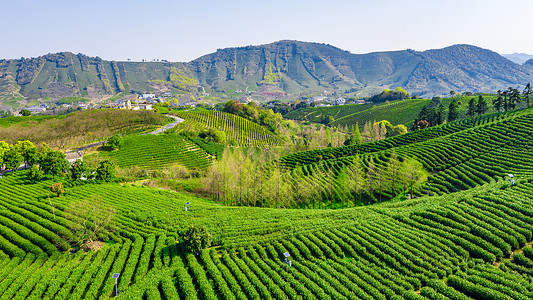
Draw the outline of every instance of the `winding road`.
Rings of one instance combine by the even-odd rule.
[[[176,120],[176,122],[174,122],[163,127],[159,129],[149,133],[147,134],[151,134],[153,135],[161,133],[176,126],[178,124],[184,121],[184,119],[174,116],[167,115],[167,116]]]

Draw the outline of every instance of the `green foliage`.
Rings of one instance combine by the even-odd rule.
[[[290,112],[283,116],[287,119],[305,121],[309,121],[317,123],[320,123],[325,115],[330,115],[337,119],[371,108],[373,104],[347,104],[349,105],[344,105],[325,107],[310,107],[298,109]]]
[[[424,99],[406,99],[372,106],[372,107],[362,111],[336,119],[332,126],[339,126],[352,125],[358,122],[361,126],[370,121],[387,120],[394,125],[402,124],[405,125],[410,125],[417,116],[422,108],[430,103],[432,100]]]
[[[99,164],[95,172],[95,179],[99,181],[109,182],[114,180],[115,178],[115,165],[111,162],[108,160],[104,160],[99,163]]]
[[[113,150],[117,150],[121,148],[123,146],[124,142],[121,136],[117,134],[116,134],[109,138],[106,144],[109,147]]]
[[[32,165],[28,172],[28,179],[34,183],[41,180],[44,176],[44,173],[36,164]]]
[[[188,91],[194,91],[198,85],[198,81],[197,81],[189,70],[183,67],[177,66],[171,66],[170,69],[169,81],[171,82],[173,86],[181,90]]]
[[[26,116],[30,116],[31,114],[31,112],[29,110],[25,109],[22,110],[18,113],[21,113],[19,114],[25,117]]]
[[[400,87],[398,87],[393,91],[386,89],[379,94],[371,96],[368,100],[374,103],[378,103],[387,101],[400,100],[408,99],[409,95],[406,90]]]
[[[74,181],[80,180],[87,170],[87,168],[83,162],[84,161],[78,160],[76,160],[76,161],[72,163],[70,167],[71,179]]]
[[[11,145],[10,145],[8,150],[3,153],[3,163],[6,169],[17,170],[23,160],[23,158],[18,152],[15,146]]]
[[[63,171],[68,169],[69,164],[65,157],[65,154],[60,151],[56,151],[52,150],[46,152],[41,149],[41,157],[39,165],[41,169],[45,175],[52,175],[53,178],[58,175],[60,175]]]
[[[27,141],[18,141],[16,145],[15,146],[17,150],[23,158],[26,163],[27,164],[32,165],[38,161],[38,151],[37,149],[31,141],[25,140]]]
[[[160,169],[178,163],[185,166],[190,169],[196,168],[205,169],[212,161],[207,152],[190,140],[183,136],[170,133],[169,134],[153,135],[133,135],[124,137],[124,145],[119,151],[102,151],[94,156],[103,158],[114,162],[121,168],[128,168],[134,166],[149,170]],[[91,161],[91,155],[86,159]],[[220,149],[211,151],[222,151]]]
[[[62,183],[58,182],[51,185],[49,189],[50,189],[51,192],[57,195],[57,197],[59,197],[63,194],[65,193],[64,188]]]
[[[265,84],[273,84],[281,80],[282,76],[281,72],[278,69],[275,73],[273,70],[273,68],[271,64],[267,64],[265,67],[263,79]]]
[[[259,124],[252,122],[236,115],[217,111],[206,111],[202,112],[178,112],[174,114],[185,120],[176,127],[178,131],[192,131],[191,128],[199,133],[203,130],[209,130],[213,129],[225,132],[226,136],[226,143],[230,143],[234,142],[238,145],[255,146],[264,146],[265,144],[274,145],[279,145],[283,143],[282,139]],[[265,116],[265,120],[269,119]]]
[[[212,235],[208,231],[206,227],[202,225],[193,225],[188,228],[183,237],[187,244],[188,249],[193,253],[197,255],[201,253],[204,250],[210,247],[212,242]]]

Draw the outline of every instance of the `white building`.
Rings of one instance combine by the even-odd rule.
[[[37,106],[32,106],[27,108],[26,108],[31,114],[35,114],[42,113],[46,111],[46,109],[45,107]]]
[[[140,94],[139,97],[139,99],[150,99],[155,98],[155,94]]]

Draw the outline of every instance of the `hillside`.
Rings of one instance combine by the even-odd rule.
[[[11,117],[0,119],[0,141],[5,141],[11,144],[24,140],[29,140],[38,145],[44,142],[53,148],[58,148],[63,150],[73,147],[77,147],[104,140],[115,134],[129,134],[139,132],[144,132],[155,129],[165,124],[170,123],[171,119],[163,115],[148,111],[134,111],[114,109],[107,109],[103,110],[89,110],[76,112],[61,116],[43,116]]]
[[[284,118],[293,120],[314,122],[318,123],[323,122],[326,116],[332,116],[336,120],[346,116],[357,112],[366,110],[372,106],[372,104],[349,104],[347,105],[334,106],[326,107],[313,107],[301,108],[290,112],[285,115],[284,114]]]
[[[360,95],[367,95],[380,92],[385,88],[405,87],[410,94],[427,95],[446,95],[450,90],[461,91],[488,92],[533,81],[533,72],[529,69],[514,63],[492,51],[468,45],[456,45],[445,48],[420,52],[412,50],[381,52],[365,54],[353,54],[329,45],[294,41],[281,41],[266,45],[221,49],[215,53],[207,55],[190,62],[188,66],[196,75],[201,84],[219,91],[237,89],[256,91],[260,94],[275,91],[290,93],[330,90],[354,90]]]
[[[50,54],[34,58],[0,60],[0,106],[13,108],[32,103],[36,100],[50,101],[78,95],[95,101],[107,98],[121,92],[142,92],[155,91],[196,92],[199,84],[208,92],[212,91],[226,98],[243,96],[243,92],[255,99],[291,99],[300,93],[308,94],[327,91],[354,92],[362,97],[381,92],[385,88],[404,87],[409,93],[424,96],[447,95],[451,89],[460,92],[491,92],[509,87],[533,82],[533,67],[529,64],[519,65],[490,50],[468,45],[456,45],[440,49],[421,51],[409,50],[353,54],[330,45],[286,40],[264,45],[222,49],[186,63],[156,62],[125,62],[105,61],[100,58],[66,52]]]
[[[189,112],[176,112],[173,114],[186,120],[176,127],[178,131],[184,130],[187,131],[194,130],[192,131],[214,130],[219,131],[224,133],[224,140],[219,142],[237,146],[257,146],[261,147],[267,145],[281,145],[284,141],[277,135],[269,131],[264,127],[258,124],[236,115],[218,111],[193,111]]]
[[[56,100],[66,97],[79,96],[94,100],[101,100],[121,92],[146,92],[158,90],[164,91],[174,89],[186,91],[196,89],[197,83],[194,77],[183,64],[164,62],[127,62],[105,61],[98,57],[89,57],[83,54],[75,54],[68,52],[62,52],[38,57],[6,60],[0,60],[0,105],[9,106],[19,106],[33,100],[43,99]]]
[[[61,298],[106,299],[114,293],[113,273],[119,273],[118,299],[128,299],[140,297],[170,299],[231,299],[235,298],[290,299],[310,298],[341,299],[361,298],[368,299],[408,298],[446,296],[459,299],[491,294],[500,299],[526,299],[533,295],[533,288],[530,283],[532,251],[528,243],[532,240],[530,199],[533,195],[532,178],[520,179],[518,187],[510,188],[500,181],[459,193],[341,210],[297,210],[226,207],[192,196],[149,188],[111,184],[75,186],[67,189],[65,196],[53,200],[55,207],[53,214],[47,198],[50,179],[32,185],[26,179],[26,170],[5,177],[0,183],[0,227],[3,233],[0,239],[0,297],[5,298]],[[70,253],[54,246],[62,237],[72,216],[63,211],[68,204],[97,194],[118,212],[116,231],[107,235],[113,242],[106,244],[98,251]],[[197,255],[187,252],[181,243],[176,243],[177,234],[189,225],[203,223],[213,235],[216,246]],[[287,268],[283,260],[283,252],[290,252],[291,268]],[[184,202],[191,202],[191,211],[183,211]]]

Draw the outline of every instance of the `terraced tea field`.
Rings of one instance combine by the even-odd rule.
[[[0,184],[3,193],[0,197],[2,232],[0,260],[2,261],[0,287],[2,298],[29,299],[68,298],[103,299],[113,294],[113,273],[120,273],[118,298],[192,299],[201,298],[330,299],[363,299],[455,297],[466,298],[489,293],[503,299],[526,299],[533,295],[533,287],[530,283],[530,250],[527,245],[532,239],[533,208],[530,200],[533,195],[533,178],[522,177],[516,187],[505,189],[505,182],[495,182],[459,193],[341,210],[296,210],[224,207],[202,199],[171,192],[139,187],[126,187],[115,184],[78,186],[67,189],[65,196],[54,200],[56,207],[55,218],[48,203],[46,187],[50,181],[33,184],[26,183],[24,171],[4,177]],[[114,241],[96,252],[69,254],[54,245],[70,216],[61,210],[70,202],[89,197],[93,194],[100,195],[118,211],[117,230],[109,236]],[[215,244],[223,246],[209,249],[196,256],[186,251],[180,243],[176,243],[177,234],[190,223],[204,223],[214,235]],[[287,269],[281,255],[288,251],[291,255],[292,267]],[[511,260],[506,259],[514,250],[524,248],[524,255],[514,255]],[[186,213],[183,209],[185,201],[191,201],[192,209]],[[492,263],[502,261],[497,268]]]
[[[234,143],[238,145],[251,146],[279,145],[283,144],[284,141],[278,136],[259,125],[251,121],[235,115],[218,111],[203,111],[201,112],[176,112],[175,115],[186,120],[182,124],[191,126],[202,129],[213,129],[222,131],[226,133],[226,139],[228,143]]]
[[[155,169],[159,169],[172,164],[177,163],[181,164],[191,169],[196,168],[204,169],[212,162],[212,156],[199,146],[187,138],[176,134],[162,134],[160,135],[137,135],[124,137],[124,145],[118,151],[103,151],[99,152],[100,156],[116,162],[118,166],[125,168],[133,166],[138,166],[142,168]]]
[[[358,152],[365,168],[372,156],[378,163],[385,163],[394,151],[401,157],[415,157],[430,171],[431,197],[419,190],[420,198],[392,201],[342,209],[282,209],[226,206],[192,195],[128,184],[66,184],[65,194],[57,199],[48,189],[55,182],[47,178],[32,184],[26,170],[4,175],[0,183],[0,298],[5,299],[157,299],[500,299],[530,299],[533,295],[533,166],[533,109],[503,114],[493,114],[447,124],[367,144],[295,153],[280,160],[289,175],[305,180],[321,181],[312,175],[322,170],[338,171],[352,162]],[[75,217],[65,209],[69,204],[96,197],[116,211],[114,230],[102,233],[98,238],[106,242],[99,251],[69,253],[64,241],[70,238],[69,224]],[[203,166],[197,151],[216,151],[216,146],[208,143],[202,147],[178,135],[126,136],[124,149],[106,154],[124,165],[150,163],[156,168],[181,159],[184,164],[192,158],[175,156],[172,150],[179,145],[196,145],[191,166]],[[202,224],[213,236],[213,245],[196,256],[185,247],[183,236],[188,226]],[[170,153],[161,157],[160,162],[150,161],[149,148]],[[117,296],[115,295],[113,273],[120,273]],[[516,185],[510,186],[505,176],[509,173],[515,174]],[[284,262],[284,252],[290,252],[291,267]],[[192,209],[184,210],[187,201]]]

